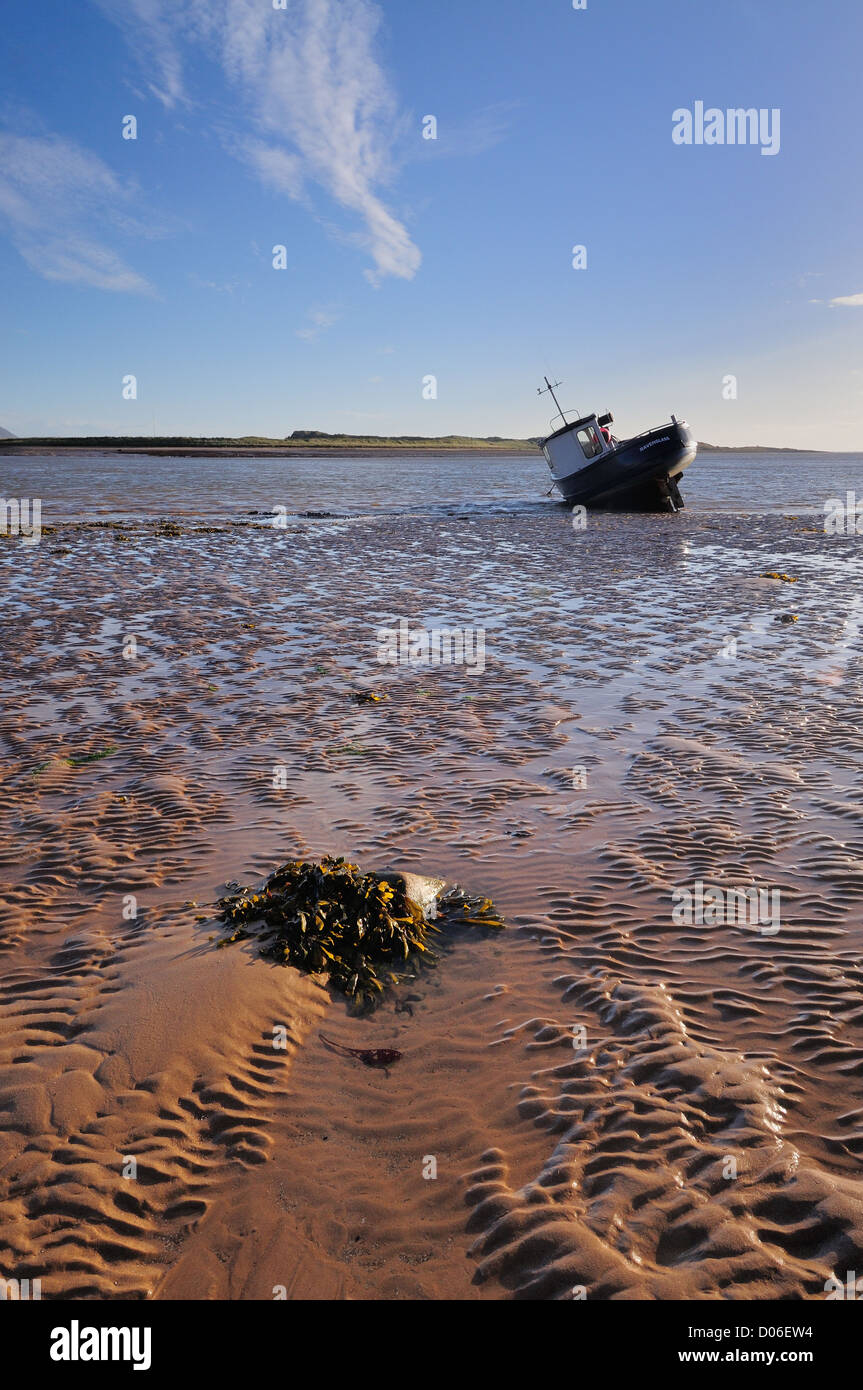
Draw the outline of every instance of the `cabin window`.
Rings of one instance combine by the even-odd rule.
[[[577,436],[583,452],[587,459],[592,459],[602,453],[603,447],[597,431],[592,425],[578,430]]]

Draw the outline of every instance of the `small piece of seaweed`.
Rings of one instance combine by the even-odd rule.
[[[117,745],[110,745],[99,751],[77,757],[71,757],[56,760],[67,766],[74,767],[84,766],[110,756],[118,751]],[[32,776],[38,775],[53,765],[56,759],[52,759],[37,765],[32,770]]]
[[[64,760],[69,766],[77,767],[97,761],[112,755],[117,751],[117,745],[112,745],[96,752],[78,757],[69,758]]]
[[[403,1054],[399,1051],[394,1049],[359,1049],[348,1046],[319,1033],[320,1038],[328,1048],[343,1056],[355,1058],[361,1061],[369,1067],[386,1068],[402,1058]]]

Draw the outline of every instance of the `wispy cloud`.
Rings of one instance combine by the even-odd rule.
[[[144,72],[148,75],[147,85],[152,94],[168,109],[186,100],[183,86],[182,61],[176,42],[176,18],[162,0],[93,0],[98,9],[125,32]]]
[[[276,9],[266,0],[217,0],[189,9],[154,0],[95,0],[101,10],[116,21],[147,63],[155,53],[161,97],[177,101],[185,96],[181,54],[185,45],[200,46],[221,65],[227,79],[237,92],[249,126],[233,132],[226,143],[264,183],[293,199],[309,201],[311,189],[318,188],[361,223],[350,237],[366,249],[374,265],[366,274],[374,284],[387,276],[414,278],[422,258],[405,225],[386,204],[380,191],[393,179],[393,149],[405,124],[377,53],[382,12],[372,0],[288,0],[286,9]]]
[[[332,310],[324,308],[310,310],[306,316],[309,321],[308,325],[296,331],[296,336],[307,341],[313,341],[323,332],[338,322],[340,315]]]
[[[439,119],[437,139],[417,141],[414,148],[421,154],[442,158],[449,157],[474,157],[487,152],[504,141],[511,127],[513,114],[523,103],[508,101],[493,104],[482,108],[462,120],[449,124],[445,116]]]
[[[118,254],[103,243],[101,234],[107,224],[126,230],[131,220],[121,209],[132,197],[131,189],[120,181],[98,156],[71,141],[55,136],[23,136],[0,131],[0,219],[7,227],[11,240],[29,267],[47,279],[87,285],[104,290],[144,294],[153,293],[149,282],[125,264]]]
[[[232,296],[238,289],[248,288],[249,282],[236,279],[229,281],[216,281],[203,278],[193,272],[188,275],[189,282],[198,288]]]
[[[830,307],[863,307],[863,292],[849,296],[832,298],[829,302]]]

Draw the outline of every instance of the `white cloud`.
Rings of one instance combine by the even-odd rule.
[[[847,307],[863,307],[863,293],[859,293],[851,296],[833,298],[829,302],[830,307],[844,306]]]
[[[53,136],[22,136],[0,131],[0,219],[7,225],[12,242],[28,265],[47,279],[87,285],[104,290],[148,294],[153,292],[148,282],[98,239],[98,233],[108,224],[124,220],[114,211],[131,197],[131,192],[96,155],[68,140]]]
[[[299,199],[302,195],[304,184],[304,175],[303,164],[300,158],[281,149],[274,148],[255,140],[235,141],[234,150],[254,167],[262,182],[271,186],[277,191],[286,193],[294,199]]]
[[[252,129],[229,139],[229,147],[249,164],[261,181],[295,199],[306,197],[306,185],[317,185],[341,207],[359,217],[362,229],[351,236],[367,250],[375,267],[366,274],[376,284],[385,276],[413,279],[422,259],[406,228],[385,203],[380,191],[393,175],[393,146],[404,124],[376,51],[382,13],[373,0],[288,0],[288,9],[276,11],[267,0],[215,0],[190,10],[152,0],[94,0],[115,21],[137,49],[145,65],[155,62],[166,105],[184,97],[181,54],[184,43],[199,44],[220,63],[228,81],[235,87]]]

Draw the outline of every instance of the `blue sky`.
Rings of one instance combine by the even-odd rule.
[[[564,403],[613,411],[623,434],[684,414],[704,440],[863,450],[863,143],[858,74],[863,12],[858,0],[588,0],[585,11],[560,0],[287,0],[283,10],[264,0],[4,0],[0,110],[0,423],[16,433],[287,434],[299,428],[368,433],[533,435],[546,430],[550,409],[534,393],[544,371],[564,380]],[[707,107],[781,110],[781,149],[772,157],[756,146],[674,144],[672,113],[700,101]],[[572,269],[572,247],[587,246],[587,269]],[[124,116],[137,117],[137,140],[122,139]],[[123,400],[123,377],[137,377],[137,400]],[[437,141],[422,139],[426,115],[438,119]],[[287,269],[273,269],[273,246],[287,247]],[[423,378],[437,377],[437,399],[423,399]],[[734,375],[738,399],[723,399],[723,379]]]

